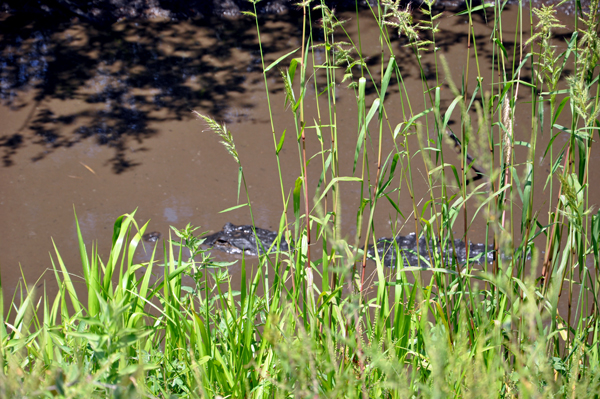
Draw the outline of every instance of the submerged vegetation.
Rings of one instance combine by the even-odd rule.
[[[584,11],[578,0],[574,31],[560,51],[551,36],[560,26],[552,6],[520,11],[518,21],[503,21],[503,2],[466,8],[467,61],[474,55],[476,71],[466,69],[458,86],[437,46],[438,14],[432,1],[425,1],[420,9],[400,8],[399,1],[383,0],[371,11],[380,28],[381,70],[371,70],[361,55],[361,37],[344,37],[346,27],[324,3],[303,1],[302,46],[267,66],[261,47],[267,97],[271,109],[267,73],[279,67],[288,106],[295,119],[295,131],[277,132],[272,121],[273,149],[279,166],[282,147],[297,141],[299,166],[295,187],[285,187],[279,169],[282,209],[278,241],[295,242],[295,247],[266,256],[263,248],[257,261],[242,260],[240,286],[234,286],[226,264],[212,260],[196,227],[174,228],[169,241],[156,246],[149,262],[137,265],[133,258],[148,224],[137,225],[134,212],[117,218],[108,259],[85,245],[79,227],[77,231],[85,287],[78,287],[56,249],[51,264],[60,291],[55,298],[24,283],[9,307],[0,304],[0,323],[0,397],[204,397],[208,398],[317,397],[401,398],[408,397],[598,397],[600,393],[600,216],[588,194],[593,138],[598,132],[600,103],[597,68],[600,44],[597,13]],[[435,248],[470,239],[470,225],[485,222],[485,242],[504,254],[489,264],[462,264],[428,248],[431,256],[408,267],[386,267],[375,250],[375,281],[366,279],[367,255],[363,249],[387,232],[373,231],[379,201],[390,206]],[[356,93],[357,131],[352,175],[340,175],[338,144],[336,93],[341,82]],[[406,90],[390,37],[400,35],[420,70],[426,109],[416,110]],[[254,222],[242,161],[235,146],[235,133],[199,112],[195,114],[217,134],[238,165],[238,194]],[[340,218],[343,184],[360,185],[361,201],[356,213],[357,238],[342,239]],[[487,45],[492,47],[493,71],[480,71],[478,47],[482,38],[473,30],[473,17],[485,17],[494,29]],[[460,150],[460,169],[450,163],[446,136],[452,119]],[[414,189],[416,164],[426,169],[428,196],[419,202]],[[530,108],[531,122],[516,135],[514,119],[517,108]],[[540,158],[551,165],[547,180],[535,176]],[[318,181],[309,181],[308,163],[322,165]],[[386,97],[398,95],[403,109],[386,109]],[[534,193],[546,192],[545,210],[534,208]],[[472,181],[473,160],[485,170],[485,179]],[[318,117],[307,121],[305,104],[314,100]],[[410,214],[402,214],[400,194],[411,199]],[[315,154],[307,153],[306,141],[317,140],[321,150]],[[530,40],[523,40],[524,19],[531,21]],[[421,60],[432,54],[435,68],[427,71]],[[513,49],[505,45],[507,31],[515,32]],[[453,93],[449,103],[442,101],[442,87]],[[260,45],[261,27],[256,14],[246,13],[255,20]],[[391,112],[403,118],[395,127],[388,116]],[[469,74],[476,74],[476,87],[468,87]],[[392,148],[382,146],[387,136],[392,138]],[[316,41],[317,19],[322,40]],[[598,0],[593,0],[590,9],[598,10]],[[568,137],[560,146],[555,138]],[[401,252],[394,257],[402,265]]]

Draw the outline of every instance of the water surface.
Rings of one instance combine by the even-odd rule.
[[[149,231],[160,231],[167,238],[170,224],[182,228],[189,222],[203,227],[202,231],[217,231],[227,222],[250,224],[247,208],[224,214],[218,212],[237,204],[237,165],[213,134],[190,113],[193,109],[226,123],[233,135],[244,168],[257,227],[277,229],[283,207],[254,21],[209,18],[177,22],[167,19],[125,20],[102,28],[76,20],[58,22],[29,20],[5,14],[0,30],[0,155],[2,159],[0,166],[0,261],[4,294],[8,300],[22,275],[32,285],[51,265],[49,253],[54,253],[52,238],[71,272],[82,275],[73,212],[75,208],[86,244],[97,241],[99,254],[108,255],[114,220],[120,215],[136,209],[139,222],[151,221]],[[300,173],[291,111],[284,108],[283,87],[277,70],[267,74],[277,138],[287,128],[288,137],[281,153],[283,182],[286,197]],[[295,13],[261,17],[261,32],[267,64],[300,45],[301,26]],[[341,83],[336,89],[341,175],[351,175],[357,132],[357,112],[354,92]],[[438,47],[450,59],[453,78],[459,82],[467,64],[467,19],[448,14],[439,20]],[[392,33],[394,49],[415,114],[424,109],[423,91],[413,53],[403,45],[405,40]],[[378,29],[369,11],[359,13],[363,51],[379,83]],[[479,60],[488,90],[493,90],[490,64],[492,23],[479,14],[475,19]],[[344,235],[353,238],[360,192],[358,184],[342,184]],[[377,236],[391,236],[394,223],[405,224],[389,204],[379,202],[376,220]],[[530,123],[529,93],[523,89],[515,125],[516,140],[529,140]],[[391,86],[386,106],[391,127],[403,121],[397,86]],[[421,207],[429,196],[421,162],[413,172],[416,197]],[[485,217],[471,227],[470,238],[475,241],[485,239]],[[538,178],[544,182],[549,172],[549,159],[540,159],[535,168]],[[399,196],[399,206],[406,216],[411,214],[412,206],[405,190]],[[536,208],[547,213],[547,192],[536,194]],[[356,13],[347,13],[349,33],[357,39]],[[309,166],[309,181],[316,182],[320,173],[320,161]],[[311,156],[320,150],[317,140],[309,135],[306,149]],[[431,57],[422,59],[433,83],[435,66]],[[470,51],[470,88],[475,88],[474,53]],[[312,101],[307,107],[307,121],[318,117]],[[512,54],[512,32],[507,29],[505,47]],[[504,20],[516,20],[516,7],[508,8]],[[526,149],[516,148],[516,163],[525,160]],[[442,98],[447,107],[453,98],[445,85]],[[590,187],[590,199],[600,198],[597,184]],[[414,231],[411,215],[402,233]],[[394,147],[389,134],[385,135],[384,148]],[[558,147],[568,139],[566,135],[555,140]],[[411,142],[411,152],[419,148],[416,139]],[[321,101],[322,113],[327,113],[326,101]],[[598,163],[596,146],[591,161]],[[377,147],[375,134],[370,158]],[[315,53],[316,62],[322,61],[322,54]],[[459,166],[458,158],[446,160]],[[371,84],[369,103],[375,94]],[[529,80],[527,68],[521,78]],[[235,275],[240,266],[232,266]]]

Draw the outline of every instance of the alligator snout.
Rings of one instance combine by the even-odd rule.
[[[270,252],[275,252],[277,248],[272,248],[274,243],[277,239],[278,233],[249,225],[235,225],[231,223],[226,223],[223,230],[205,237],[204,245],[232,254],[239,254],[244,253],[250,255],[257,256],[259,252],[262,254]],[[279,251],[285,251],[289,250],[289,245],[282,237],[279,246]]]

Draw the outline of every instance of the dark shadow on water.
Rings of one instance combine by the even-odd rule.
[[[17,111],[26,107],[32,110],[20,129],[0,134],[3,166],[8,167],[14,164],[14,157],[25,144],[30,142],[40,146],[40,151],[31,161],[40,161],[58,148],[67,148],[84,140],[94,140],[99,145],[111,148],[114,155],[108,162],[115,173],[121,173],[136,167],[137,163],[127,157],[132,140],[141,146],[160,132],[150,127],[158,123],[181,120],[189,117],[192,109],[200,108],[218,120],[229,122],[241,117],[256,105],[247,100],[241,110],[231,109],[232,95],[246,92],[245,83],[262,80],[260,55],[256,38],[255,23],[252,18],[227,19],[211,16],[210,2],[148,1],[134,2],[122,9],[115,8],[105,1],[78,2],[48,1],[51,10],[47,12],[40,8],[17,7],[18,2],[8,2],[16,9],[4,16],[0,25],[0,103],[12,110]],[[287,7],[287,13],[277,15],[259,14],[262,35],[277,38],[263,43],[263,51],[270,57],[289,51],[289,42],[302,36],[301,15],[297,9]],[[397,62],[405,79],[417,79],[403,66],[415,56],[395,31],[391,37]],[[152,20],[140,18],[116,22],[116,16],[133,14],[137,17],[144,16],[155,2],[174,19]],[[460,41],[466,42],[465,30],[440,32],[437,44],[443,50]],[[81,104],[58,115],[52,104],[67,100]],[[422,73],[433,82],[435,66],[426,63]],[[316,22],[313,26],[314,38],[323,36]],[[381,60],[373,58],[364,60],[369,66]],[[249,6],[244,2],[233,1],[234,5],[243,8]],[[367,94],[375,93],[375,89],[369,80]],[[108,7],[95,13],[93,6],[101,5]],[[274,8],[278,1],[264,2],[268,6]],[[65,4],[80,4],[79,8],[68,8]],[[361,75],[358,67],[354,69],[355,78]],[[282,87],[271,87],[272,92],[282,91]],[[190,17],[198,18],[191,21],[178,22]],[[327,82],[317,82],[322,88]],[[456,23],[464,23],[464,16]],[[264,24],[269,20],[277,24]]]
[[[4,147],[4,153],[2,157],[3,165],[6,166],[10,166],[13,164],[12,157],[23,144],[23,135],[16,133],[15,134],[3,136],[0,140],[0,147]]]
[[[184,24],[173,21],[140,20],[100,26],[63,17],[50,21],[35,14],[18,13],[4,18],[0,28],[0,100],[10,111],[26,107],[34,109],[20,129],[0,136],[4,167],[14,165],[14,156],[26,141],[39,145],[42,151],[31,160],[39,161],[59,147],[69,147],[83,140],[94,139],[98,145],[107,146],[114,150],[114,157],[109,161],[115,173],[121,173],[137,165],[126,157],[130,139],[140,144],[159,133],[150,127],[151,123],[190,118],[190,110],[200,107],[216,119],[227,119],[231,93],[244,93],[247,75],[261,69],[254,22],[250,20],[203,19]],[[282,31],[280,41],[263,49],[268,53],[280,51],[289,37],[297,32]],[[52,106],[57,100],[76,100],[80,105],[71,110],[57,112]],[[254,104],[248,103],[243,106],[251,109]]]

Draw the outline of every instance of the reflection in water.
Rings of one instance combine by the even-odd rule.
[[[164,209],[164,216],[167,221],[173,223],[178,222],[177,211],[176,213],[175,209],[167,207],[167,208]]]
[[[87,212],[84,219],[79,221],[82,234],[85,234],[86,237],[94,237],[98,227],[97,222],[97,216],[93,213]]]
[[[6,101],[6,105],[14,105],[18,95],[19,91],[31,89],[31,88],[42,84],[46,78],[48,70],[49,54],[49,38],[40,31],[34,31],[26,41],[20,35],[16,35],[13,40],[3,45],[3,50],[0,56],[0,98]]]
[[[23,130],[27,127],[35,132],[35,142],[44,149],[32,159],[37,162],[60,147],[70,147],[88,138],[95,138],[97,143],[111,148],[114,155],[109,161],[115,173],[121,173],[140,165],[128,155],[127,144],[130,140],[140,143],[158,133],[150,124],[159,121],[180,120],[201,104],[218,119],[239,120],[247,115],[234,109],[225,114],[224,110],[230,108],[229,93],[242,92],[246,73],[237,63],[226,64],[221,61],[232,58],[233,53],[248,54],[251,46],[254,52],[252,25],[249,21],[198,21],[198,25],[208,24],[212,30],[197,29],[196,23],[175,24],[168,21],[152,21],[124,22],[102,28],[92,25],[75,24],[65,21],[54,25],[32,22],[25,28],[17,29],[19,17],[8,15],[0,29],[0,97],[5,105],[15,110],[26,108],[30,110],[28,117],[16,132],[1,132],[0,146],[4,147],[4,166],[12,166],[14,156],[23,144]],[[76,100],[76,105],[59,111],[53,100]],[[29,102],[21,98],[21,93],[35,91],[35,97]],[[212,46],[218,42],[219,48]]]
[[[194,213],[193,209],[187,205],[189,201],[185,198],[181,198],[174,195],[170,195],[168,199],[162,202],[165,205],[163,210],[163,214],[164,220],[170,223],[185,223],[189,221],[193,217]],[[167,193],[163,191],[163,195],[167,195]]]

